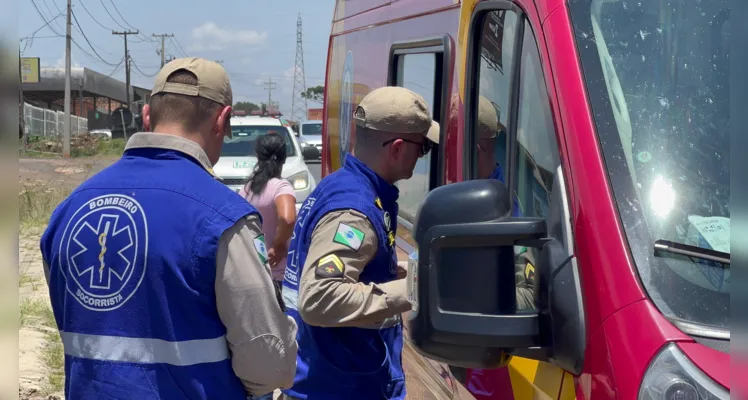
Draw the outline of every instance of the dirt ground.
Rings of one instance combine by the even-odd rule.
[[[26,193],[27,204],[21,206],[21,226],[19,234],[19,374],[19,398],[23,400],[50,399],[61,399],[62,371],[62,348],[52,315],[39,245],[40,238],[45,226],[45,214],[51,210],[61,198],[61,194],[71,191],[87,178],[111,164],[117,158],[111,157],[92,157],[68,160],[56,159],[39,159],[21,158],[19,165],[19,181],[22,190]]]
[[[62,399],[59,357],[62,357],[62,347],[51,314],[48,294],[39,247],[39,241],[47,219],[36,215],[30,223],[22,224],[19,239],[19,259],[21,319],[19,334],[19,396],[20,400]],[[20,159],[19,182],[25,190],[44,193],[55,191],[57,196],[47,208],[52,207],[68,193],[89,177],[110,165],[117,158],[108,156],[65,160],[59,159]],[[451,387],[454,382],[445,365],[430,361],[418,355],[406,339],[403,357],[409,399],[417,400],[466,399],[472,398],[458,383]],[[47,201],[34,196],[29,201],[31,207]],[[407,255],[400,250],[398,254],[401,260],[407,260]]]

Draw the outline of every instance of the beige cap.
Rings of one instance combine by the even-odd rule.
[[[402,134],[422,134],[435,143],[439,143],[439,124],[431,119],[428,106],[423,97],[405,88],[393,86],[388,86],[373,90],[363,98],[354,113],[353,119],[357,125],[372,130]]]
[[[496,108],[485,96],[480,96],[479,100],[478,117],[478,123],[479,139],[489,139],[497,137],[499,130],[505,130],[505,126],[499,121],[499,116]]]
[[[232,90],[227,72],[221,65],[215,62],[200,58],[193,57],[187,58],[175,59],[167,64],[161,69],[156,77],[151,95],[162,93],[168,93],[201,97],[214,101],[224,106],[233,106]],[[198,83],[197,86],[183,84],[179,83],[167,82],[168,77],[175,72],[181,70],[186,70],[194,74],[197,78]]]

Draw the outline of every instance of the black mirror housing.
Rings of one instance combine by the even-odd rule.
[[[454,365],[472,368],[495,368],[507,363],[510,349],[539,347],[541,342],[538,313],[517,312],[515,285],[514,245],[541,247],[546,235],[545,220],[536,218],[510,218],[511,205],[509,192],[503,184],[496,180],[474,180],[442,186],[430,192],[421,205],[414,226],[414,237],[420,250],[408,273],[409,295],[414,307],[408,318],[410,335],[417,350],[427,357]]]

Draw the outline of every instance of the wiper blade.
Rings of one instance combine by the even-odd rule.
[[[659,252],[681,255],[700,259],[718,262],[730,266],[730,254],[725,252],[718,251],[681,243],[665,240],[657,240],[654,245],[655,255]]]

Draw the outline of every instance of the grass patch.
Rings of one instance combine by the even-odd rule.
[[[31,276],[31,275],[24,273],[19,274],[19,279],[18,283],[19,287],[28,286],[26,285],[31,286],[32,291],[34,292],[37,290],[37,286],[38,280]]]
[[[47,369],[47,375],[41,389],[44,396],[57,393],[63,390],[64,382],[64,348],[59,334],[51,307],[47,301],[40,299],[35,299],[23,298],[20,303],[19,321],[21,326],[38,327],[43,327],[45,342],[41,352],[41,360]]]
[[[110,139],[95,135],[84,134],[72,136],[70,146],[70,154],[72,158],[98,156],[120,156],[124,151],[126,142],[124,138]],[[60,158],[62,155],[62,140],[55,137],[48,137],[30,136],[27,143],[25,156],[31,158]]]
[[[45,381],[42,386],[42,391],[45,396],[63,391],[65,377],[64,368],[64,348],[59,333],[55,331],[54,333],[48,333],[45,335],[46,343],[42,351],[41,360],[48,369],[48,373]]]
[[[19,200],[18,204],[19,210],[19,221],[22,227],[46,225],[48,222],[53,211],[63,200],[69,196],[72,190],[68,189],[53,188],[41,186],[23,186],[19,193]]]
[[[71,146],[71,157],[109,156],[121,156],[124,151],[125,145],[125,139],[121,138],[116,139],[107,140],[99,139],[91,140],[87,143],[76,146]]]
[[[19,324],[22,326],[28,326],[39,325],[49,328],[56,329],[56,324],[52,310],[47,301],[40,299],[23,298],[20,302],[19,307]]]

